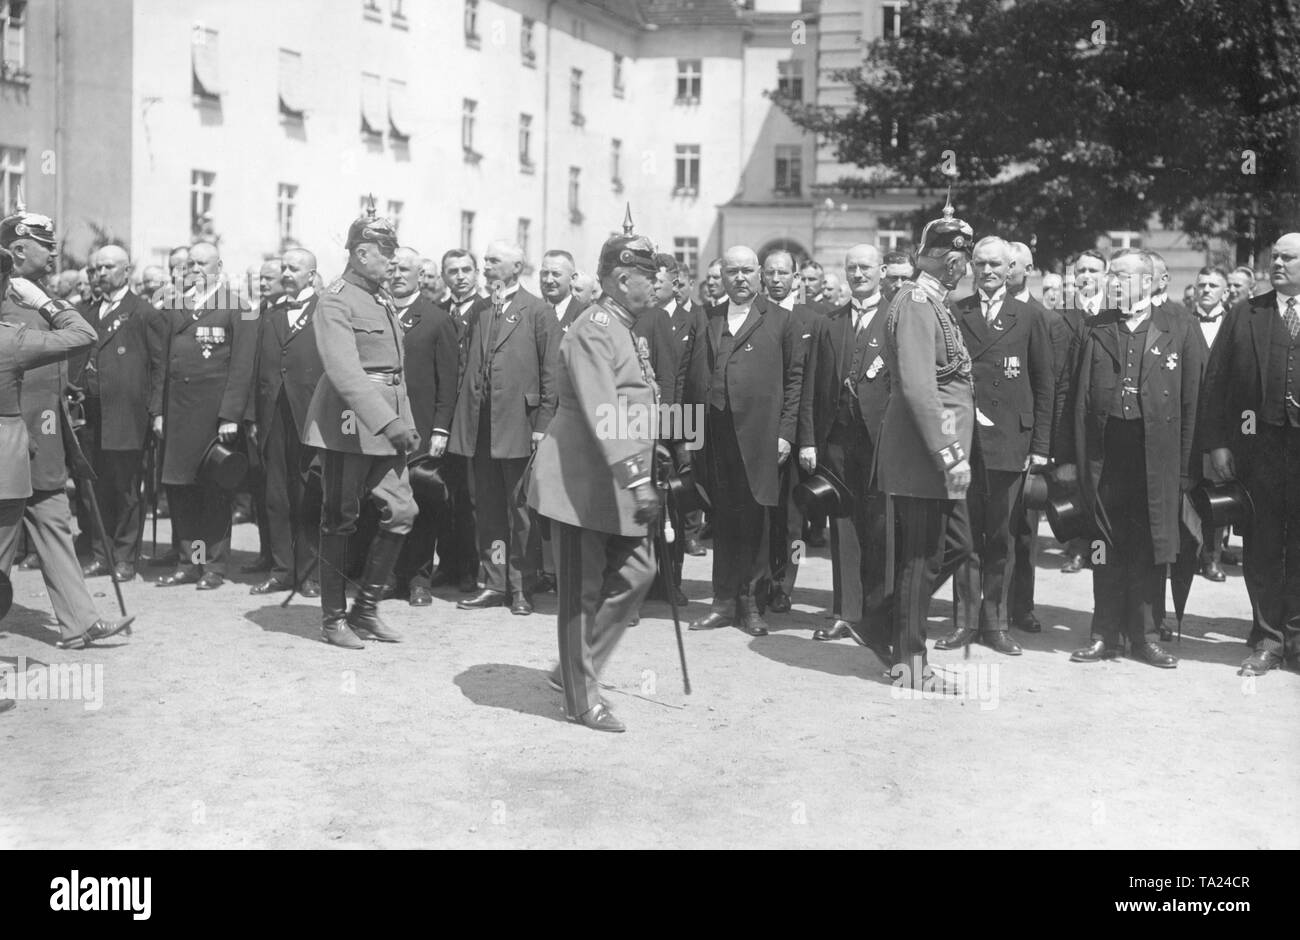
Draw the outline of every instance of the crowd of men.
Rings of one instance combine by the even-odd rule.
[[[459,609],[503,608],[528,616],[537,592],[559,591],[560,663],[551,678],[572,719],[602,731],[624,730],[599,695],[599,671],[652,588],[680,606],[682,561],[712,536],[712,606],[689,629],[736,627],[754,637],[768,633],[767,614],[789,612],[802,553],[830,541],[834,622],[815,639],[851,638],[879,657],[893,680],[924,688],[944,681],[928,665],[925,626],[931,596],[951,576],[956,594],[955,630],[933,643],[941,651],[979,642],[1007,656],[1023,652],[1012,631],[1039,632],[1033,604],[1039,516],[1024,496],[1035,475],[1083,506],[1084,535],[1066,545],[1065,573],[1092,568],[1095,599],[1090,642],[1070,659],[1094,663],[1120,654],[1172,669],[1164,610],[1168,569],[1185,550],[1185,496],[1202,481],[1241,480],[1253,502],[1242,561],[1254,620],[1245,675],[1300,661],[1300,379],[1293,375],[1300,331],[1300,233],[1283,236],[1271,250],[1270,290],[1252,297],[1253,271],[1203,268],[1184,306],[1168,297],[1168,269],[1154,251],[1081,252],[1063,275],[1044,274],[1041,299],[1029,292],[1033,256],[1025,244],[974,232],[949,211],[926,227],[913,255],[857,244],[846,253],[842,275],[776,249],[763,258],[737,245],[706,265],[697,295],[692,273],[627,226],[604,245],[594,274],[581,273],[569,251],[549,250],[539,260],[540,297],[520,285],[527,261],[518,246],[493,241],[482,257],[454,248],[435,260],[399,243],[393,225],[369,212],[349,227],[347,269],[326,287],[311,251],[295,248],[251,271],[238,290],[213,242],[199,241],[133,276],[127,251],[111,244],[94,252],[85,283],[51,272],[55,235],[50,219],[23,211],[0,222],[6,284],[0,336],[0,433],[9,437],[0,504],[0,572],[11,568],[23,522],[69,648],[130,631],[131,619],[106,621],[95,612],[82,578],[134,579],[142,565],[146,508],[171,514],[172,542],[149,561],[167,568],[156,585],[217,591],[227,582],[232,517],[255,519],[261,535],[252,594],[295,591],[322,600],[322,639],[344,649],[401,639],[378,615],[386,596],[428,607],[437,588],[460,590]],[[605,408],[665,412],[702,419],[609,434]],[[1224,580],[1226,531],[1205,529],[1198,547],[1201,574]],[[973,271],[975,292],[953,302],[950,296]],[[675,534],[657,558],[650,542],[662,530]],[[74,512],[84,537],[80,564],[71,531]],[[76,510],[64,494],[70,470],[76,485]]]

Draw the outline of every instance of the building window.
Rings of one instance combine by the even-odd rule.
[[[277,199],[277,223],[279,238],[282,246],[295,239],[296,206],[298,186],[281,182],[278,186]]]
[[[362,78],[361,123],[361,133],[370,140],[381,139],[386,125],[382,96],[382,85],[380,76],[363,72]]]
[[[700,146],[695,144],[677,144],[675,150],[675,179],[674,194],[681,195],[698,195],[700,167]]]
[[[613,93],[615,97],[623,98],[625,93],[624,55],[618,54],[614,54],[613,59]]]
[[[532,19],[524,17],[522,21],[521,28],[521,57],[524,65],[535,68],[536,54],[534,43],[535,24]]]
[[[887,251],[902,250],[910,247],[911,239],[910,231],[886,228],[877,230],[877,246],[883,252]]]
[[[886,0],[881,4],[882,16],[882,38],[891,39],[897,38],[901,35],[903,8],[907,5],[905,0]]]
[[[382,22],[382,11],[378,0],[363,0],[362,5],[364,18],[369,21],[378,22]]]
[[[404,143],[410,140],[412,127],[408,104],[408,88],[406,82],[397,80],[389,80],[388,115],[388,124],[390,136],[394,142]]]
[[[191,198],[190,213],[192,234],[196,236],[210,234],[213,221],[212,216],[215,182],[215,172],[193,170],[191,176]]]
[[[26,0],[11,0],[6,5],[8,15],[0,15],[0,47],[3,57],[3,76],[4,80],[25,81],[30,77],[26,71],[25,53],[26,25],[25,15],[27,4]]]
[[[25,175],[25,149],[12,147],[0,147],[0,197],[3,201],[3,213],[7,216],[17,211],[19,197],[23,190]]]
[[[570,166],[569,170],[568,189],[568,204],[571,222],[577,224],[583,222],[583,217],[580,207],[580,177],[581,171],[579,167]]]
[[[481,39],[478,30],[478,18],[479,4],[478,0],[465,0],[464,13],[464,29],[466,44],[473,48],[480,48]]]
[[[702,74],[701,59],[679,59],[677,65],[677,90],[676,101],[680,104],[698,104],[701,96],[701,80]]]
[[[572,123],[576,126],[583,126],[585,122],[582,112],[582,70],[572,68],[570,80],[570,104]]]
[[[1142,233],[1135,231],[1107,231],[1107,235],[1111,243],[1111,250],[1132,249],[1142,249]]]
[[[460,223],[460,248],[467,251],[473,251],[473,241],[475,213],[471,211],[462,211]]]
[[[192,93],[202,102],[219,102],[221,93],[219,73],[218,32],[196,24],[192,36]]]
[[[799,60],[789,60],[778,63],[778,96],[802,102],[803,96],[803,62]]]
[[[408,29],[408,23],[404,7],[404,0],[390,0],[390,14],[393,26],[399,29]]]
[[[528,114],[521,114],[519,122],[519,158],[521,171],[532,174],[534,166],[531,156],[532,122],[532,116]]]
[[[390,199],[387,203],[387,211],[386,216],[391,222],[393,226],[394,234],[400,238],[400,233],[404,207],[404,202]]]
[[[303,99],[302,58],[300,53],[281,48],[279,52],[279,108],[282,116],[292,120],[299,121],[303,119],[305,111],[305,103]]]
[[[797,196],[802,194],[802,151],[800,145],[777,145],[775,149],[775,181],[774,190],[777,194]]]
[[[699,249],[699,239],[695,237],[675,237],[673,255],[678,264],[692,274],[698,269]]]
[[[623,192],[623,183],[621,175],[622,141],[618,139],[612,139],[611,144],[611,181],[615,192]]]
[[[462,108],[462,146],[467,162],[477,162],[478,156],[474,148],[474,139],[477,103],[473,100],[469,99],[463,99]]]
[[[516,239],[516,243],[525,257],[529,255],[530,225],[530,220],[526,218],[519,218],[517,224]]]

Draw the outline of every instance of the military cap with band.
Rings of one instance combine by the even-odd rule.
[[[371,243],[382,249],[396,251],[399,246],[397,235],[394,225],[389,219],[377,217],[373,196],[371,197],[366,211],[351,224],[348,231],[345,247],[349,251],[363,243]]]
[[[30,239],[52,251],[56,246],[54,221],[49,217],[36,213],[21,210],[0,220],[0,247],[8,248],[20,239]]]
[[[622,235],[611,236],[602,246],[598,264],[598,276],[604,277],[617,267],[635,267],[649,274],[656,274],[660,268],[659,259],[654,244],[645,236],[633,234],[633,226],[629,205],[626,211]]]
[[[928,222],[922,232],[917,255],[940,258],[954,250],[962,251],[969,256],[973,256],[974,238],[972,227],[964,221],[955,218],[949,192],[949,197],[943,210],[942,217]]]

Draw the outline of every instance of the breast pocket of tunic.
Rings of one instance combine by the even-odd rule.
[[[382,334],[387,330],[387,325],[383,320],[367,317],[357,316],[352,319],[351,324],[354,333],[366,335]]]

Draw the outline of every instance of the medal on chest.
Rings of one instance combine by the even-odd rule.
[[[197,327],[195,331],[195,338],[201,350],[202,357],[206,360],[211,358],[214,349],[226,343],[226,331],[224,327]]]
[[[1004,361],[1004,376],[1009,379],[1016,379],[1021,373],[1021,368],[1019,360],[1017,356],[1007,356]]]

